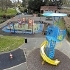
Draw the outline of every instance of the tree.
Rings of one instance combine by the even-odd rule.
[[[0,7],[2,10],[3,12],[4,10],[4,0],[0,0]]]
[[[22,0],[22,5],[23,7],[27,7],[29,0]]]
[[[54,1],[51,0],[47,2],[49,6],[58,6],[56,7],[61,8],[62,4],[63,4],[62,0],[52,0]]]
[[[26,3],[26,0],[22,0],[22,6],[24,7]]]
[[[62,0],[57,1],[59,0],[55,0],[54,2],[56,6],[60,9],[63,4]]]
[[[40,11],[40,7],[44,5],[45,5],[45,0],[44,2],[41,0],[29,0],[28,5],[28,9],[30,9],[34,11]]]
[[[7,8],[11,6],[12,6],[12,2],[9,0],[0,0],[0,6],[2,9],[2,11],[7,11]]]
[[[4,6],[5,4],[5,11],[7,12],[8,7],[11,7],[12,6],[12,2],[9,0],[4,0],[5,2]]]

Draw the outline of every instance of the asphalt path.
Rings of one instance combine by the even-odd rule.
[[[22,49],[18,49],[11,52],[5,53],[0,54],[0,70],[1,70],[15,66],[22,63],[26,61],[25,56]],[[10,59],[10,53],[12,53],[13,57],[14,58]]]

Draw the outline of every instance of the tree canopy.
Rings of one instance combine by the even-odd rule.
[[[12,2],[9,0],[0,0],[0,8],[2,8],[2,10],[7,10],[7,8],[12,6]]]
[[[44,2],[41,0],[30,0],[28,3],[28,8],[33,10],[36,11],[40,11],[40,7],[44,5],[45,5],[45,0]]]
[[[62,0],[57,1],[59,0],[52,0],[54,1],[50,0],[21,0],[23,1],[22,4],[24,7],[27,3],[28,7],[27,8],[32,10],[35,11],[40,11],[40,7],[43,6],[47,5],[50,6],[58,6],[58,7],[62,5]]]

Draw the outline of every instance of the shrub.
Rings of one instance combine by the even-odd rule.
[[[68,14],[68,17],[70,17],[70,14]]]
[[[16,15],[3,15],[1,16],[3,19],[7,19],[5,18],[9,19],[15,16]]]
[[[29,9],[28,10],[28,14],[33,14],[33,10]]]
[[[1,17],[6,18],[6,15],[2,15]]]
[[[68,28],[66,29],[67,33],[67,36],[70,37],[70,28]]]
[[[38,13],[38,17],[40,17],[40,13]]]
[[[24,9],[24,12],[27,12],[27,9]]]
[[[24,12],[24,8],[22,7],[19,8],[22,13]]]

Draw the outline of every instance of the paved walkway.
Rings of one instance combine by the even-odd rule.
[[[26,43],[22,46],[20,48],[27,52],[27,54],[30,52],[32,52],[30,51],[36,48],[39,48],[42,42],[46,40],[45,38],[27,38],[28,43]],[[70,46],[69,42],[65,39],[63,41],[56,44],[56,49],[60,50],[62,52],[68,56],[70,59]]]
[[[70,44],[69,43],[65,38],[62,42],[61,48],[59,45],[59,47],[55,47],[62,52],[70,58]]]
[[[34,49],[41,46],[39,45],[46,39],[44,38],[27,38],[27,41],[29,41],[20,47],[20,48],[24,50],[24,53],[25,51],[27,55],[26,56],[30,53],[28,52],[30,52]],[[57,49],[64,53],[66,55],[70,58],[70,46],[66,40],[65,38],[62,43],[63,44],[59,43],[58,44],[56,48]],[[16,67],[14,67],[7,70],[14,70],[18,69],[18,70],[20,69],[21,70],[25,69],[23,70],[26,70],[26,63],[19,65]],[[63,56],[62,58],[64,58]],[[19,66],[19,69],[18,68]]]

